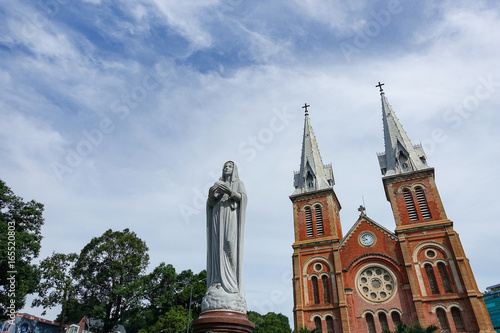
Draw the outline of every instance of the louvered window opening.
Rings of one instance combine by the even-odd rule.
[[[319,298],[318,281],[317,277],[313,276],[311,279],[313,290],[314,305],[315,304],[319,304],[320,302]]]
[[[312,237],[314,236],[313,231],[313,227],[311,209],[308,207],[306,207],[305,210],[306,225],[306,229],[307,237]]]
[[[449,278],[449,277],[445,264],[441,262],[440,262],[436,265],[438,266],[438,270],[440,274],[445,293],[452,293],[453,291]]]
[[[318,205],[316,206],[315,207],[316,225],[317,233],[318,236],[324,235],[324,231],[323,224],[322,215],[321,206]]]
[[[439,290],[435,277],[432,265],[430,264],[426,264],[425,266],[425,270],[428,280],[430,288],[432,294],[439,294]]]
[[[461,314],[460,310],[456,307],[452,307],[451,310],[451,312],[455,326],[457,332],[464,332],[466,331]]]
[[[330,295],[329,280],[327,276],[322,276],[323,289],[324,295],[324,302],[326,303],[330,303]]]
[[[327,333],[334,333],[334,322],[332,317],[331,316],[327,316],[326,319],[327,329]]]
[[[446,332],[450,332],[450,330],[449,323],[447,318],[446,313],[442,308],[438,308],[436,312],[438,319],[439,324],[441,331],[441,332],[445,333]]]
[[[366,320],[368,333],[376,333],[375,324],[374,320],[373,315],[369,313],[370,314],[366,314]]]
[[[431,215],[423,189],[420,187],[416,187],[415,190],[416,195],[418,204],[422,215],[423,219],[431,219]]]
[[[418,217],[413,199],[410,190],[404,188],[403,193],[408,212],[409,213],[410,221],[418,221]]]

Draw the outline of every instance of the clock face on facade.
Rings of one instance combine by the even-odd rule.
[[[366,232],[364,233],[362,233],[360,237],[360,243],[365,246],[371,246],[375,241],[375,237],[372,233]]]

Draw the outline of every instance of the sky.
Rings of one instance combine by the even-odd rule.
[[[384,192],[376,153],[384,151],[380,95],[376,84],[383,81],[386,95],[413,144],[422,143],[430,166],[435,168],[437,186],[449,218],[459,234],[480,290],[500,282],[499,226],[494,207],[499,204],[500,78],[500,3],[496,1],[425,1],[255,0],[143,0],[129,1],[81,0],[0,1],[0,177],[18,196],[45,204],[42,248],[39,259],[59,253],[79,252],[90,240],[109,229],[133,231],[149,245],[150,271],[161,262],[173,265],[178,272],[189,269],[196,273],[206,268],[205,202],[209,187],[220,177],[223,163],[235,160],[248,195],[244,253],[245,289],[249,309],[264,314],[273,310],[292,318],[291,256],[294,239],[292,214],[293,172],[299,168],[304,118],[303,103],[310,104],[309,113],[324,164],[332,162],[336,184],[334,189],[340,201],[342,227],[345,234],[359,217],[358,206],[364,203],[368,217],[392,231],[396,225]],[[28,307],[22,310],[38,316],[43,309]],[[48,311],[47,319],[54,319],[59,310]]]

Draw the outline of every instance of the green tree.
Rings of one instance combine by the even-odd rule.
[[[182,333],[186,331],[188,323],[188,310],[181,305],[177,305],[173,307],[162,316],[158,320],[155,324],[148,328],[139,330],[139,333],[155,333],[159,332],[166,333]],[[190,322],[194,321],[191,315]]]
[[[65,254],[57,253],[53,253],[50,257],[46,258],[40,262],[39,267],[41,275],[41,280],[36,290],[39,296],[32,301],[32,306],[42,306],[44,310],[56,306],[61,305],[61,309],[59,325],[59,333],[63,331],[65,315],[67,311],[70,300],[75,298],[76,286],[76,282],[72,270],[78,258],[76,253]],[[44,315],[46,311],[41,314]]]
[[[31,263],[34,258],[38,257],[40,249],[40,243],[42,239],[41,228],[44,223],[42,214],[44,209],[42,204],[35,201],[24,202],[22,198],[15,195],[9,187],[0,179],[0,314],[6,314],[11,309],[17,310],[25,306],[26,296],[34,292],[39,280],[39,270]],[[10,282],[15,280],[15,285]]]
[[[201,311],[201,302],[206,290],[206,271],[202,271],[195,275],[191,270],[187,270],[177,273],[174,267],[170,264],[161,263],[152,272],[142,277],[140,282],[141,288],[142,302],[125,313],[123,323],[128,333],[137,333],[139,329],[154,330],[153,326],[157,324],[157,321],[177,305],[181,306],[188,311],[190,297],[191,299],[191,312],[192,318],[196,319],[199,315]],[[192,298],[191,295],[191,285],[192,287]]]
[[[88,305],[93,305],[87,316],[102,319],[103,326],[93,330],[106,333],[111,331],[119,322],[123,320],[122,315],[132,308],[139,306],[141,299],[141,278],[149,262],[148,247],[135,233],[125,229],[121,231],[113,231],[109,229],[102,236],[93,238],[82,250],[75,266],[75,275],[78,281],[80,298],[82,303]]]
[[[427,327],[423,327],[419,324],[417,323],[412,326],[409,326],[403,323],[399,323],[396,327],[394,333],[431,333],[436,331],[439,329],[437,326],[431,325]],[[383,333],[393,333],[392,331],[388,330],[384,330]]]
[[[259,313],[252,311],[248,311],[247,315],[248,315],[249,320],[255,324],[255,328],[254,333],[290,333],[291,329],[289,323],[288,318],[282,314],[277,314],[273,312],[270,312],[265,315],[260,315]]]

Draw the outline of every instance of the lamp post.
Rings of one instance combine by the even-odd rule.
[[[190,324],[191,306],[192,300],[193,288],[194,284],[191,284],[190,296],[189,303],[188,319],[188,323],[186,333],[189,333]],[[203,279],[202,279],[195,283],[197,283],[201,282],[207,279],[205,278]]]

